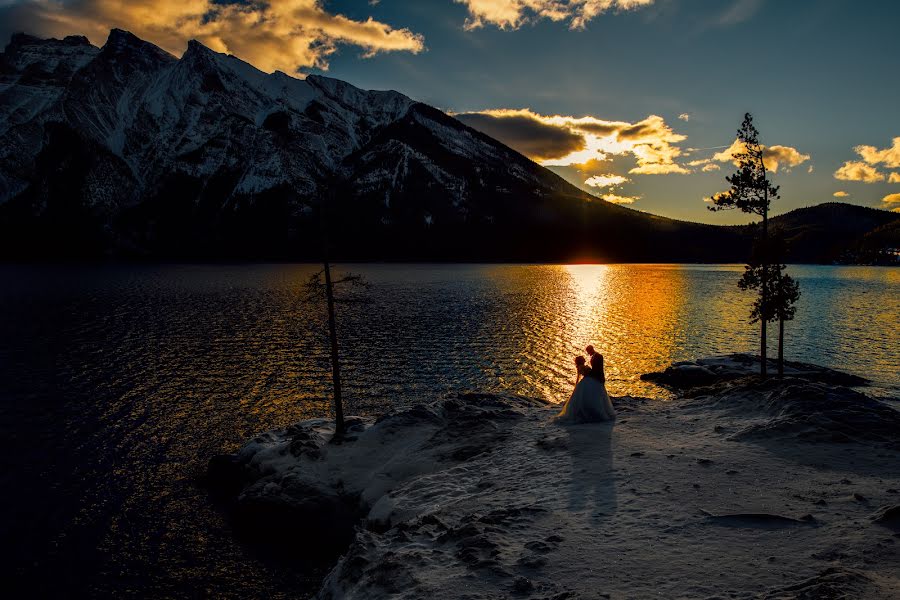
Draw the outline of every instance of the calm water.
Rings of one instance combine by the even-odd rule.
[[[226,524],[196,482],[209,456],[234,449],[253,433],[328,413],[328,366],[321,309],[300,302],[301,286],[315,267],[300,265],[231,266],[0,267],[0,418],[3,471],[3,570],[12,570],[19,583],[45,595],[275,597],[301,595],[314,587],[321,571],[289,561],[277,561],[233,541]],[[648,265],[574,266],[351,265],[373,285],[365,302],[340,306],[348,412],[369,414],[464,389],[503,390],[562,401],[572,388],[571,358],[590,342],[605,354],[611,394],[662,395],[637,378],[674,360],[733,351],[756,351],[756,329],[745,324],[750,298],[735,288],[741,267]],[[792,267],[802,289],[798,319],[787,327],[787,357],[837,367],[874,379],[878,396],[900,396],[900,269],[851,267]]]

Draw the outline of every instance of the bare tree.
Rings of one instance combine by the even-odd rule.
[[[323,183],[323,200],[318,207],[318,212],[322,243],[322,269],[310,276],[306,284],[304,300],[308,302],[324,302],[327,314],[335,416],[336,435],[342,434],[345,429],[343,406],[339,343],[338,320],[336,314],[336,305],[340,303],[359,302],[359,298],[339,298],[334,291],[344,285],[351,287],[368,289],[370,285],[361,276],[348,273],[341,275],[338,279],[334,279],[329,258],[330,254],[330,213],[334,211],[338,198],[343,194],[348,194],[347,182],[338,176],[332,176]]]
[[[338,298],[335,294],[336,286],[347,285],[353,287],[369,288],[370,284],[364,281],[360,275],[344,274],[337,279],[333,279],[330,262],[326,258],[323,262],[323,268],[312,275],[306,283],[304,300],[308,302],[321,303],[324,299],[327,315],[334,403],[335,423],[336,434],[342,434],[345,429],[342,395],[338,326],[335,306],[339,303],[356,302],[360,300],[349,298]]]
[[[751,113],[746,113],[737,135],[740,147],[733,157],[738,169],[733,175],[727,176],[726,180],[731,186],[729,190],[714,195],[709,209],[715,211],[733,209],[738,209],[746,213],[759,215],[762,219],[760,251],[755,259],[758,264],[759,285],[754,287],[759,290],[760,296],[757,301],[760,315],[766,314],[770,311],[768,298],[770,287],[767,283],[769,272],[768,265],[772,262],[766,253],[768,234],[768,214],[771,200],[778,198],[779,188],[770,182],[764,160],[765,147],[759,142],[759,134],[753,123],[753,119]],[[767,318],[759,318],[760,326],[760,353],[761,357],[760,376],[765,377],[767,373],[767,333],[766,328]]]

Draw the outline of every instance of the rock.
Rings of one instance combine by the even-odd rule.
[[[532,582],[525,577],[521,576],[516,578],[513,584],[513,592],[519,594],[528,594],[534,591],[534,586]]]
[[[739,513],[715,515],[705,511],[700,511],[706,516],[708,520],[716,524],[731,527],[744,527],[777,528],[816,524],[816,521],[812,515],[805,515],[797,519],[780,515],[767,513]]]
[[[699,465],[704,466],[709,466],[713,464],[715,462],[711,459],[705,458],[700,458],[696,459],[696,461]]]
[[[880,525],[896,529],[900,529],[900,504],[894,505],[882,506],[870,517],[873,522]]]
[[[680,389],[684,389],[706,385],[716,382],[718,379],[714,372],[700,365],[693,363],[677,363],[667,368],[661,373],[650,373],[642,375],[641,380],[650,381],[659,385]]]
[[[689,361],[676,362],[662,372],[647,373],[641,376],[642,380],[678,390],[685,390],[722,383],[757,375],[759,371],[759,357],[745,354],[732,354]],[[799,362],[785,361],[785,376],[833,385],[854,386],[868,385],[868,380],[857,376],[818,366]],[[774,374],[776,367],[775,361],[769,361],[770,371]]]
[[[344,551],[352,540],[357,525],[363,516],[359,509],[357,499],[345,497],[330,489],[311,486],[295,479],[285,479],[282,486],[273,486],[264,481],[249,487],[239,496],[232,515],[233,526],[237,535],[246,540],[284,547],[288,546],[293,554],[336,555]]]
[[[248,482],[248,475],[244,465],[233,455],[216,455],[209,460],[205,482],[210,491],[219,496],[227,498],[234,498]]]

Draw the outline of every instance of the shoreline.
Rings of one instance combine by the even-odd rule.
[[[613,398],[620,416],[614,424],[556,425],[549,420],[556,408],[541,400],[490,394],[468,394],[391,413],[376,420],[354,419],[342,444],[329,443],[332,430],[328,420],[316,419],[255,437],[236,454],[216,457],[210,462],[209,483],[232,501],[231,514],[238,531],[251,532],[261,544],[282,544],[291,539],[312,552],[341,554],[316,597],[323,598],[442,596],[476,598],[507,594],[523,597],[596,597],[598,589],[612,597],[708,597],[727,592],[743,598],[767,593],[783,599],[843,591],[856,597],[877,598],[900,592],[900,542],[900,412],[879,401],[829,381],[855,382],[858,378],[820,367],[762,383],[739,372],[753,365],[727,356],[690,363],[720,373],[713,379],[679,385],[675,400],[663,403],[643,398]],[[672,369],[692,372],[693,366],[682,363]],[[702,572],[719,573],[713,582]],[[599,559],[584,562],[584,552]]]

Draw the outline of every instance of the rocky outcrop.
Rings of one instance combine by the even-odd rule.
[[[546,406],[541,401],[517,397],[482,394],[463,394],[458,397],[386,415],[377,421],[349,417],[345,434],[335,437],[332,422],[318,419],[302,422],[284,430],[262,434],[245,445],[237,454],[212,457],[205,480],[218,499],[227,502],[237,533],[247,538],[276,544],[299,536],[317,553],[345,550],[358,525],[384,531],[408,516],[407,509],[389,493],[409,480],[452,468],[461,462],[493,452],[509,433],[509,429],[530,408]]]
[[[701,387],[724,383],[758,374],[760,363],[759,357],[746,354],[732,354],[674,363],[661,372],[654,372],[641,375],[641,379],[678,391],[688,391]],[[867,380],[858,376],[815,365],[791,361],[785,361],[784,375],[809,381],[844,386],[863,386],[868,384]],[[777,368],[776,362],[770,359],[767,363],[769,374],[774,376]]]

